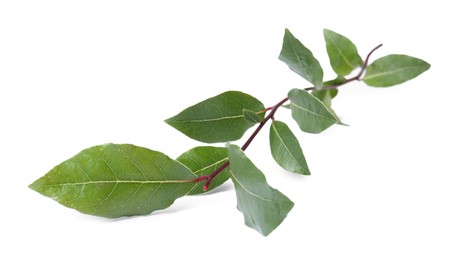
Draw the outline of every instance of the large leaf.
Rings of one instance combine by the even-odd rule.
[[[257,99],[247,94],[236,91],[229,91],[221,94],[198,103],[184,110],[174,117],[165,120],[165,122],[191,138],[200,141],[208,143],[225,142],[240,139],[247,130],[255,124],[246,120],[243,114],[244,109],[257,112],[261,122],[264,116],[264,112],[259,112],[264,110],[264,105]]]
[[[278,227],[287,215],[294,205],[292,201],[279,191],[269,186],[262,172],[248,159],[240,148],[235,145],[228,145],[228,151],[231,170],[230,173],[235,187],[237,199],[237,208],[243,213],[246,225],[256,230],[265,236],[271,233],[274,229]]]
[[[366,73],[363,79],[366,84],[370,86],[379,87],[387,87],[395,85],[400,84],[416,77],[430,68],[430,64],[420,59],[404,55],[393,54],[382,57],[376,60],[371,64],[367,68]]]
[[[207,175],[213,172],[222,165],[228,160],[228,156],[227,149],[222,147],[200,146],[202,147],[196,147],[186,152],[179,156],[176,160],[178,161],[187,167],[197,176]],[[229,172],[229,168],[225,168],[219,175],[217,175],[208,187],[208,191],[209,191],[223,184],[230,176]],[[189,195],[199,194],[204,193],[202,183],[196,183],[194,188],[189,192]]]
[[[178,198],[188,194],[195,184],[188,181],[196,177],[191,171],[180,163],[171,159],[162,153],[144,148],[126,144],[106,144],[86,149],[52,169],[49,173],[32,183],[29,187],[34,190],[68,207],[73,208],[83,213],[110,218],[115,218],[123,216],[142,215],[148,214],[156,210],[167,208]]]
[[[324,36],[326,43],[326,47],[330,62],[333,69],[339,76],[344,76],[349,74],[356,68],[362,65],[363,61],[359,55],[356,46],[347,38],[339,34],[327,29],[323,29]]]
[[[287,170],[292,172],[306,175],[310,175],[310,172],[299,143],[295,136],[286,124],[280,121],[274,121],[271,126],[270,133],[270,146],[272,155],[276,162],[283,168]]]
[[[334,116],[321,101],[306,91],[299,89],[292,89],[288,94],[292,116],[297,123],[300,127],[302,131],[310,133],[319,133],[323,131],[332,125],[338,122],[338,121]]]
[[[295,72],[314,85],[318,89],[322,87],[323,81],[323,71],[320,64],[308,48],[307,48],[297,39],[292,35],[288,29],[285,29],[285,34],[284,36],[282,49],[279,56],[279,59],[287,64],[291,70]]]

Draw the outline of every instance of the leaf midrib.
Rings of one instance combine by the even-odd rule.
[[[276,128],[274,124],[273,126],[273,130],[274,128],[275,133],[279,138],[282,144],[286,149],[289,153],[289,154],[297,163],[299,167],[303,169],[303,166],[302,168],[301,164],[293,154],[292,154],[290,149],[288,148],[283,139]]]
[[[330,39],[330,41],[338,51],[339,55],[342,57],[345,62],[352,70],[355,69],[355,66],[352,64],[351,63],[343,53],[342,51],[333,39]]]
[[[230,170],[230,173],[233,178],[239,185],[240,186],[248,193],[253,196],[262,200],[270,202],[277,202],[269,199],[267,199],[266,198],[259,196],[260,195],[254,193],[245,187],[236,177],[233,172],[233,171]]]
[[[298,105],[293,102],[291,102],[291,104],[300,109],[315,115],[323,118],[329,120],[334,119],[334,117],[332,118],[324,116],[325,115],[318,114],[312,111]],[[329,113],[328,110],[327,112]]]
[[[78,182],[64,183],[39,185],[39,187],[44,187],[67,186],[89,185],[94,184],[142,184],[140,185],[147,184],[158,184],[179,183],[188,183],[193,181],[191,180],[172,180],[154,181],[144,180],[146,181],[130,180],[108,180],[106,181],[96,181]]]
[[[415,66],[410,66],[401,68],[394,70],[383,72],[376,73],[369,76],[364,77],[363,81],[364,80],[369,80],[378,77],[383,76],[400,72],[417,67],[422,67],[422,65],[417,65]]]

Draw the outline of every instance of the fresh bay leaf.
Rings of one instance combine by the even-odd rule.
[[[430,68],[430,64],[429,64],[423,60],[413,57],[405,55],[392,54],[379,58],[367,67],[365,76],[364,76],[363,80],[367,85],[375,87],[387,87],[399,84],[414,78],[421,74]]]
[[[346,124],[342,123],[336,113],[332,108],[332,99],[337,96],[338,92],[338,89],[329,89],[327,90],[319,90],[311,92],[311,94],[321,101],[327,108],[330,113],[338,120],[337,124],[348,126]]]
[[[201,176],[210,174],[225,163],[227,162],[228,158],[228,153],[226,148],[222,147],[202,146],[193,148],[179,156],[176,160],[183,164],[192,171],[195,176]],[[212,190],[217,187],[221,185],[230,178],[229,169],[228,167],[218,174],[214,179],[209,186],[208,191]],[[205,193],[203,189],[202,183],[195,183],[194,189],[193,187],[188,195],[192,195]]]
[[[335,89],[321,90],[316,90],[311,92],[312,95],[321,101],[327,106],[331,107],[331,103],[332,99],[336,97],[338,93],[338,89],[334,88]]]
[[[288,94],[292,116],[299,126],[302,131],[310,133],[319,133],[323,131],[332,125],[338,122],[338,121],[334,116],[321,101],[306,91],[299,89],[292,89]]]
[[[211,98],[205,100],[187,108],[175,116],[164,121],[191,138],[202,142],[209,143],[225,142],[240,139],[246,131],[255,124],[247,121],[244,117],[243,112],[244,109],[258,112],[264,110],[264,105],[257,99],[247,94],[237,91],[228,91]],[[258,113],[261,122],[264,117],[264,113]]]
[[[284,36],[282,49],[279,56],[279,59],[287,64],[291,70],[295,72],[314,85],[318,89],[322,88],[323,80],[323,71],[321,66],[317,59],[313,55],[310,50],[303,45],[298,39],[293,36],[291,32],[287,29],[285,29],[285,34]]]
[[[247,109],[244,109],[243,112],[244,117],[248,122],[253,123],[259,123],[261,122],[263,118],[261,118],[258,114],[258,113],[252,111]]]
[[[55,167],[48,173],[34,182],[29,187],[45,196],[52,198],[63,205],[77,210],[83,213],[93,215],[111,218],[136,215],[145,215],[157,210],[167,208],[178,198],[187,195],[196,183],[189,182],[196,177],[191,171],[180,163],[159,152],[127,144],[106,144],[86,149]]]
[[[280,121],[274,121],[271,126],[270,131],[270,146],[272,155],[276,162],[283,168],[289,171],[300,174],[306,175],[310,175],[310,172],[298,140],[286,124]]]
[[[356,68],[362,65],[363,61],[359,55],[356,46],[347,38],[337,33],[325,28],[323,32],[326,43],[326,47],[332,69],[340,76],[345,76],[349,74]]]
[[[269,235],[274,229],[278,227],[293,207],[294,203],[282,193],[275,189],[269,186],[263,173],[250,161],[239,147],[235,145],[228,145],[228,153],[231,169],[230,174],[235,187],[237,199],[237,208],[243,213],[246,225],[256,230],[260,233],[265,236]]]

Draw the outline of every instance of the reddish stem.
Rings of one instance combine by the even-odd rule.
[[[246,150],[251,143],[266,123],[268,121],[271,119],[273,120],[276,112],[278,108],[288,101],[288,96],[275,105],[267,108],[263,110],[265,112],[270,111],[270,113],[260,122],[258,126],[249,138],[240,149]],[[337,88],[350,82],[362,79],[360,79],[367,67],[369,59],[373,52],[382,46],[382,44],[379,44],[368,54],[358,74],[351,78],[343,80],[333,85],[323,87],[321,90],[327,90]],[[196,178],[191,181],[194,182],[198,182],[205,181],[203,188],[204,191],[207,191],[210,185],[214,178],[230,165],[230,161],[226,161],[226,162],[213,172],[208,175],[203,175]],[[316,90],[316,87],[310,87],[303,90],[311,91]]]

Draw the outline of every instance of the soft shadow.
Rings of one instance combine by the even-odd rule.
[[[149,214],[145,215],[124,216],[119,218],[115,218],[113,219],[94,216],[90,215],[86,215],[82,214],[82,217],[84,217],[98,221],[103,222],[117,222],[132,219],[144,217],[150,217],[155,215],[166,214],[171,214],[179,212],[185,210],[190,209],[193,207],[192,203],[186,203],[186,201],[181,201],[190,197],[201,196],[211,195],[229,191],[233,189],[231,182],[226,182],[220,186],[206,193],[188,196],[178,199],[171,205],[167,208],[155,211]]]

